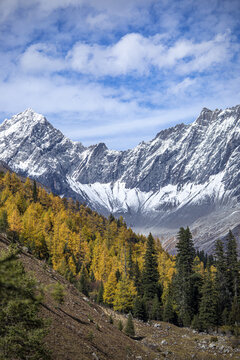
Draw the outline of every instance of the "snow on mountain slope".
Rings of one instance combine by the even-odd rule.
[[[86,148],[80,143],[69,140],[61,132],[57,130],[42,116],[29,109],[0,124],[0,160],[4,161],[14,170],[34,178],[51,188],[55,193],[66,196],[71,196],[87,203],[93,208],[105,214],[111,213],[124,216],[129,225],[142,232],[152,231],[156,234],[161,234],[169,249],[174,246],[176,232],[179,226],[189,225],[195,234],[196,246],[211,250],[216,231],[214,225],[209,222],[214,220],[223,231],[217,236],[225,235],[228,225],[237,226],[238,217],[230,214],[239,214],[240,204],[240,105],[226,110],[211,110],[204,108],[196,121],[189,125],[180,124],[162,131],[151,141],[141,143],[133,149],[126,151],[111,151],[102,143]],[[206,242],[207,237],[212,240]],[[216,219],[213,214],[218,214]]]

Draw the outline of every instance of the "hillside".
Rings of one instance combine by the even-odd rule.
[[[57,334],[55,328],[60,327],[60,339],[64,332],[63,325],[69,326],[69,319],[63,323],[63,314],[71,319],[70,323],[73,331],[81,331],[78,326],[84,326],[84,344],[93,342],[95,336],[104,347],[99,347],[103,360],[106,345],[102,339],[103,331],[111,331],[110,323],[104,325],[104,313],[112,311],[119,312],[126,323],[126,314],[131,313],[143,323],[136,320],[137,340],[154,350],[151,343],[156,333],[156,328],[148,323],[162,320],[178,325],[212,333],[218,329],[238,336],[240,329],[240,304],[239,300],[240,282],[240,264],[238,259],[237,244],[234,236],[230,231],[226,240],[227,244],[226,250],[220,240],[215,245],[215,258],[194,249],[194,242],[189,228],[180,228],[178,232],[177,257],[170,256],[162,247],[159,241],[150,234],[146,237],[135,233],[128,227],[122,218],[116,219],[112,215],[107,218],[71,199],[61,198],[50,193],[29,179],[19,178],[15,173],[0,173],[0,233],[7,234],[7,238],[1,237],[3,243],[10,243],[19,247],[24,255],[24,261],[27,271],[35,269],[37,278],[42,285],[59,282],[64,284],[66,291],[66,300],[62,307],[56,306],[51,298],[51,288],[45,289],[47,302],[55,309],[43,305],[43,312],[54,313],[54,324],[51,329]],[[168,326],[174,331],[171,335],[181,342],[179,336],[182,330],[172,325],[161,325],[164,330],[162,334],[168,336]],[[209,352],[208,341],[203,348]],[[82,303],[78,301],[79,290],[81,294]],[[157,347],[163,345],[156,338]],[[193,334],[190,330],[186,330],[185,335]],[[174,344],[169,342],[170,352]],[[115,344],[115,334],[111,341]],[[189,341],[192,345],[192,336]],[[200,345],[196,343],[193,348]],[[61,325],[56,324],[61,321]]]
[[[45,298],[41,310],[41,314],[44,318],[51,319],[50,332],[46,339],[47,347],[51,349],[53,353],[53,359],[60,360],[64,360],[69,359],[73,360],[78,359],[84,360],[91,359],[114,359],[116,355],[118,359],[126,359],[129,349],[131,349],[131,358],[135,359],[138,355],[144,358],[153,359],[151,352],[144,350],[144,347],[135,342],[111,325],[107,316],[102,308],[89,300],[67,281],[44,262],[36,259],[26,251],[22,250],[19,258],[22,261],[27,272],[32,273],[37,280],[39,284],[45,287],[59,282],[65,287],[64,305],[58,305],[51,296],[49,290],[45,291]],[[0,242],[0,249],[7,249],[8,240],[1,235]],[[99,325],[99,330],[95,327]]]
[[[240,211],[239,204],[239,137],[240,105],[223,110],[211,110],[204,108],[198,118],[190,125],[181,124],[159,132],[152,141],[140,143],[136,148],[125,151],[109,150],[103,142],[86,148],[79,142],[72,142],[50,124],[45,117],[29,109],[6,120],[0,126],[0,159],[4,161],[14,170],[24,175],[33,177],[59,195],[74,198],[86,203],[93,209],[105,215],[112,213],[118,217],[122,215],[127,223],[137,231],[145,234],[149,232],[160,235],[165,248],[172,251],[175,247],[177,230],[181,226],[190,226],[195,236],[195,246],[209,252],[213,251],[215,239],[225,236],[230,228],[236,230],[235,236],[239,236],[238,228]]]
[[[46,290],[41,313],[43,317],[51,320],[50,331],[45,340],[46,345],[52,352],[52,360],[85,360],[150,359],[169,359],[183,360],[194,359],[199,360],[210,359],[240,359],[240,348],[236,348],[234,341],[229,337],[217,335],[217,342],[213,342],[211,335],[196,332],[187,328],[180,328],[168,323],[154,321],[150,324],[135,320],[136,340],[131,339],[116,328],[119,319],[126,323],[126,317],[96,304],[77,291],[75,287],[67,281],[44,262],[37,259],[27,252],[23,247],[19,256],[27,272],[32,273],[40,285],[47,289],[54,284],[59,283],[63,285],[65,290],[64,303],[59,306],[53,299],[48,289]],[[0,251],[8,248],[9,242],[5,236],[0,235]],[[115,324],[109,324],[109,314],[113,319]]]

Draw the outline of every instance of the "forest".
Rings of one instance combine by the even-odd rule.
[[[180,228],[178,233],[177,256],[171,256],[163,249],[159,240],[154,238],[150,233],[148,237],[134,233],[121,216],[118,220],[112,214],[107,218],[93,211],[85,205],[71,199],[62,198],[51,193],[28,178],[24,182],[14,173],[8,172],[0,176],[0,232],[6,234],[13,244],[17,243],[26,248],[33,255],[46,262],[67,279],[80,291],[98,303],[112,308],[116,311],[128,313],[143,321],[154,320],[162,320],[181,326],[191,326],[196,330],[209,332],[222,327],[238,334],[240,322],[240,263],[238,259],[236,239],[230,230],[226,244],[219,240],[216,243],[214,256],[210,256],[194,249],[194,243],[189,228]]]

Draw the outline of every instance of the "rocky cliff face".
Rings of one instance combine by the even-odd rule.
[[[166,247],[171,250],[174,246],[176,231],[181,226],[189,225],[194,233],[196,246],[211,252],[215,238],[225,235],[229,228],[238,228],[240,217],[240,105],[226,110],[211,110],[204,108],[196,121],[189,125],[181,124],[160,132],[152,141],[140,143],[136,148],[126,151],[111,151],[102,143],[86,148],[79,142],[72,142],[56,129],[42,116],[29,109],[0,124],[0,159],[6,162],[13,170],[34,178],[50,188],[59,195],[70,196],[86,202],[93,208],[105,214],[123,215],[127,222],[136,230],[144,232],[151,231],[156,234],[161,235]]]

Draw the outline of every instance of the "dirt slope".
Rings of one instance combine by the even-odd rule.
[[[23,249],[19,256],[27,272],[31,272],[37,280],[45,289],[45,297],[41,310],[42,316],[51,320],[50,330],[46,340],[47,345],[52,351],[52,360],[115,360],[128,359],[145,360],[169,359],[182,360],[192,359],[205,360],[240,359],[240,348],[234,348],[232,339],[225,336],[216,335],[214,342],[211,335],[197,333],[191,329],[179,328],[171,324],[160,322],[144,323],[140,321],[135,321],[137,340],[131,339],[117,329],[117,323],[119,319],[126,323],[126,317],[93,303],[80,293],[67,281],[61,276],[50,268],[46,263],[35,258]],[[49,286],[56,284],[59,281],[65,288],[64,305],[59,305],[53,300]],[[0,251],[8,247],[8,240],[0,234]],[[114,320],[114,324],[109,324],[109,314]]]
[[[58,282],[64,285],[65,291],[64,304],[59,306],[53,299],[50,290],[45,290],[45,297],[41,311],[42,316],[51,320],[50,331],[46,339],[48,346],[52,351],[54,360],[74,360],[97,359],[105,360],[122,359],[154,359],[154,353],[148,349],[144,350],[144,347],[128,337],[115,326],[109,323],[109,318],[105,313],[101,307],[93,303],[76,290],[73,286],[47,265],[23,250],[19,256],[27,272],[31,272],[35,277],[39,283],[45,287]],[[0,251],[7,248],[7,239],[2,236],[0,238]]]

